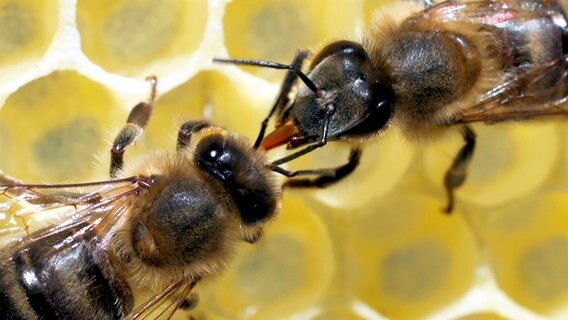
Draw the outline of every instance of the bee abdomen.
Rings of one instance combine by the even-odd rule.
[[[563,61],[565,52],[563,43],[566,39],[563,35],[564,31],[550,19],[545,18],[531,20],[515,25],[510,26],[506,29],[510,45],[513,49],[513,57],[508,69],[517,72],[529,72],[530,69],[541,68],[555,61]],[[536,90],[542,90],[557,85],[562,78],[564,63],[559,63],[556,72],[548,72],[544,77],[538,78],[538,81],[531,83],[531,89]]]
[[[0,319],[85,319],[89,318],[104,319],[121,319],[132,307],[132,296],[127,286],[116,285],[121,283],[119,274],[108,274],[110,267],[96,261],[97,252],[94,247],[83,242],[57,252],[49,252],[58,241],[64,238],[60,234],[52,241],[39,241],[29,246],[24,250],[12,252],[8,263],[3,264],[0,270]]]

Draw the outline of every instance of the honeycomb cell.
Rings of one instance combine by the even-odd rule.
[[[379,269],[379,277],[383,279],[383,289],[388,292],[393,296],[403,299],[412,300],[423,299],[429,296],[432,292],[436,291],[445,280],[445,276],[448,271],[449,263],[451,258],[441,244],[432,239],[424,239],[417,243],[413,243],[401,248],[397,248],[390,252],[385,256]],[[422,270],[433,271],[433,273],[421,272]]]
[[[298,192],[312,195],[324,203],[333,207],[352,208],[368,205],[371,200],[387,193],[402,179],[413,159],[414,148],[403,140],[400,133],[394,128],[388,134],[373,142],[367,143],[363,149],[361,162],[354,172],[338,183],[323,189],[299,189]],[[337,167],[346,163],[349,156],[349,150],[350,146],[340,142],[332,142],[323,148],[315,151],[309,155],[298,159],[290,164],[290,168],[294,170],[329,168]]]
[[[225,43],[231,57],[253,58],[258,59],[280,61],[284,63],[291,62],[294,54],[298,49],[308,49],[325,41],[351,34],[355,26],[356,18],[359,14],[359,7],[350,1],[319,1],[281,0],[265,0],[261,1],[249,0],[233,1],[227,5],[225,18],[223,22],[225,33]]]
[[[489,206],[500,204],[528,194],[537,189],[546,181],[552,171],[558,157],[558,133],[556,123],[543,123],[505,124],[490,126],[476,126],[477,140],[476,146],[465,184],[455,193],[458,200],[470,201],[480,205]],[[446,139],[426,149],[425,162],[427,173],[432,182],[442,186],[443,178],[453,159],[463,144],[463,140],[456,130],[452,141]]]
[[[375,205],[360,209],[368,212],[356,214],[354,221],[349,227],[352,236],[346,249],[355,261],[351,284],[354,292],[360,300],[388,318],[401,319],[415,319],[423,317],[463,295],[472,284],[478,254],[475,241],[467,225],[458,213],[449,217],[441,213],[439,203],[436,199],[419,194],[400,196],[395,193],[385,195],[384,199],[375,201]]]
[[[183,60],[189,60],[190,55],[196,50],[203,36],[208,16],[208,9],[206,0],[170,0],[166,1],[150,0],[94,1],[80,0],[77,6],[78,27],[81,34],[81,43],[84,53],[94,62],[108,71],[136,77],[143,77],[153,73],[159,75],[178,69]]]
[[[5,170],[7,174],[29,182],[47,182],[82,181],[92,176],[91,168],[95,161],[95,155],[105,144],[104,127],[123,118],[120,109],[106,88],[85,78],[77,73],[69,71],[57,71],[47,76],[35,80],[22,87],[8,98],[0,113],[5,133],[0,138],[8,138],[10,141],[1,141],[0,144],[10,146],[11,154],[2,153],[0,157],[2,163],[7,164]],[[60,94],[65,90],[65,95]]]
[[[0,33],[0,68],[9,68],[15,75],[30,68],[31,64],[42,58],[52,40],[56,30],[57,22],[58,2],[54,0],[0,0],[0,28],[3,30]],[[0,78],[4,78],[9,79],[11,74],[3,74]]]
[[[566,310],[566,306],[568,302],[568,276],[565,271],[568,266],[568,219],[565,214],[568,207],[568,196],[564,193],[537,195],[520,200],[513,206],[496,211],[486,230],[486,240],[496,278],[499,284],[509,296],[519,303],[538,313],[550,315]]]
[[[99,128],[94,122],[92,117],[77,117],[60,126],[50,129],[45,132],[43,136],[32,144],[33,152],[32,159],[37,163],[41,163],[44,169],[56,176],[56,179],[66,179],[65,174],[68,168],[78,163],[88,163],[91,159],[89,152],[91,144],[96,146],[101,135]]]
[[[321,221],[312,210],[296,200],[285,197],[282,211],[277,220],[266,229],[265,237],[254,247],[248,247],[240,251],[235,263],[216,281],[207,288],[202,300],[205,304],[211,304],[213,312],[212,317],[260,319],[278,319],[301,313],[319,301],[327,289],[331,276],[334,272],[331,243],[328,234]]]
[[[564,275],[564,271],[568,266],[568,254],[560,254],[558,253],[568,252],[568,237],[562,236],[556,236],[536,244],[525,253],[520,259],[519,263],[520,273],[530,291],[540,298],[546,300],[555,298],[563,295],[568,299],[568,277]],[[542,279],[544,276],[550,277],[556,280],[553,282],[549,279]]]

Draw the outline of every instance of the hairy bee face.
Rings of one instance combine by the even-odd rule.
[[[306,138],[305,142],[310,142],[321,138],[324,115],[326,111],[325,106],[329,104],[333,105],[334,111],[330,121],[328,138],[337,139],[361,136],[377,132],[385,126],[390,118],[392,113],[394,101],[392,90],[384,75],[379,73],[372,65],[367,53],[361,45],[348,41],[338,41],[327,46],[312,60],[312,70],[309,74],[315,85],[324,93],[320,96],[303,86],[292,106],[290,112],[300,134]]]
[[[229,139],[222,135],[210,135],[202,139],[196,147],[195,152],[195,161],[197,166],[222,184],[225,190],[229,195],[238,209],[240,218],[245,225],[252,225],[263,222],[272,217],[277,207],[277,197],[274,190],[273,183],[269,178],[268,171],[258,159],[256,151],[237,140]]]

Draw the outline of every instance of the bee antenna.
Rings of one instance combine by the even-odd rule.
[[[243,65],[256,66],[277,69],[285,70],[289,70],[293,72],[305,83],[308,88],[316,94],[318,94],[319,90],[315,84],[311,81],[305,73],[293,66],[270,61],[259,60],[243,59],[219,58],[214,58],[212,62],[222,63],[226,63],[239,65]]]

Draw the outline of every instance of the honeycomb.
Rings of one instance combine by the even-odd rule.
[[[533,123],[518,123],[490,126],[474,126],[479,142],[466,185],[457,192],[457,208],[451,217],[440,213],[446,201],[441,178],[462,142],[456,131],[428,145],[410,145],[395,129],[365,148],[360,168],[345,181],[325,190],[290,190],[285,193],[280,217],[267,228],[265,238],[255,246],[243,245],[235,261],[221,277],[199,285],[200,303],[192,315],[198,319],[527,319],[567,318],[568,298],[568,216],[567,132],[562,119]],[[159,79],[159,99],[152,119],[142,139],[126,152],[126,161],[151,149],[173,149],[178,126],[186,119],[204,118],[253,139],[278,91],[283,72],[212,64],[212,57],[244,57],[290,62],[297,48],[312,48],[331,39],[352,38],[367,26],[373,11],[394,1],[390,0],[254,0],[119,0],[0,0],[0,168],[10,175],[31,183],[82,182],[108,178],[108,148],[132,107],[149,95],[145,77],[154,73]],[[333,144],[294,163],[295,169],[333,166],[349,154],[344,145]],[[190,315],[180,311],[175,317],[186,320]]]

